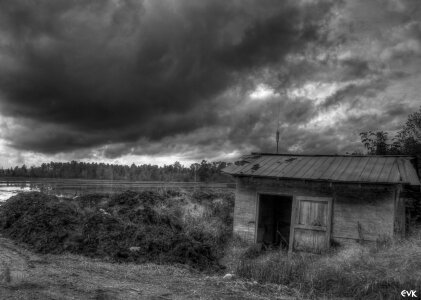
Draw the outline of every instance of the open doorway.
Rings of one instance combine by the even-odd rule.
[[[263,194],[259,194],[259,200],[257,238],[255,242],[260,243],[266,246],[271,246],[287,248],[289,244],[289,242],[293,196],[286,196]]]

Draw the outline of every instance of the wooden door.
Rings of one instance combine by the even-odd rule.
[[[296,196],[294,200],[291,221],[291,226],[289,251],[301,251],[319,253],[329,248],[330,242],[332,206],[332,198],[320,197]]]

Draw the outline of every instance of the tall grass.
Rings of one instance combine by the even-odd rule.
[[[401,290],[414,290],[421,291],[421,233],[404,241],[392,240],[368,246],[357,244],[337,249],[330,253],[322,256],[314,255],[295,254],[290,257],[284,252],[275,251],[263,253],[256,258],[250,258],[243,256],[237,266],[236,271],[238,276],[263,283],[275,283],[289,286],[308,296],[352,297],[358,299],[394,299],[400,297]]]
[[[237,274],[248,279],[258,281],[264,283],[275,283],[285,285],[301,282],[305,275],[306,270],[306,266],[310,261],[310,259],[304,256],[298,256],[293,259],[289,259],[285,252],[272,251],[253,259],[241,259],[237,269]]]

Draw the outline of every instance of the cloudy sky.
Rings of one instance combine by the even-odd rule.
[[[358,133],[364,130],[386,130],[392,132],[400,127],[409,113],[417,111],[421,103],[421,0],[350,0],[346,1],[216,0],[2,0],[0,4],[0,166],[7,167],[17,164],[37,165],[42,162],[75,160],[126,163],[171,163],[177,160],[186,164],[199,160],[231,160],[239,155],[255,151],[273,152],[275,148],[275,132],[279,122],[281,152],[302,153],[343,153],[360,149]]]

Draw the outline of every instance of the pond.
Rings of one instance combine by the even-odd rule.
[[[0,201],[4,201],[20,192],[35,191],[40,191],[58,196],[67,197],[75,197],[83,194],[96,193],[117,193],[129,190],[138,191],[154,189],[163,189],[174,188],[193,189],[197,188],[202,189],[210,188],[225,189],[234,189],[236,184],[230,183],[214,183],[192,182],[172,182],[150,181],[123,181],[101,180],[71,179],[55,179],[33,178],[0,178]]]

